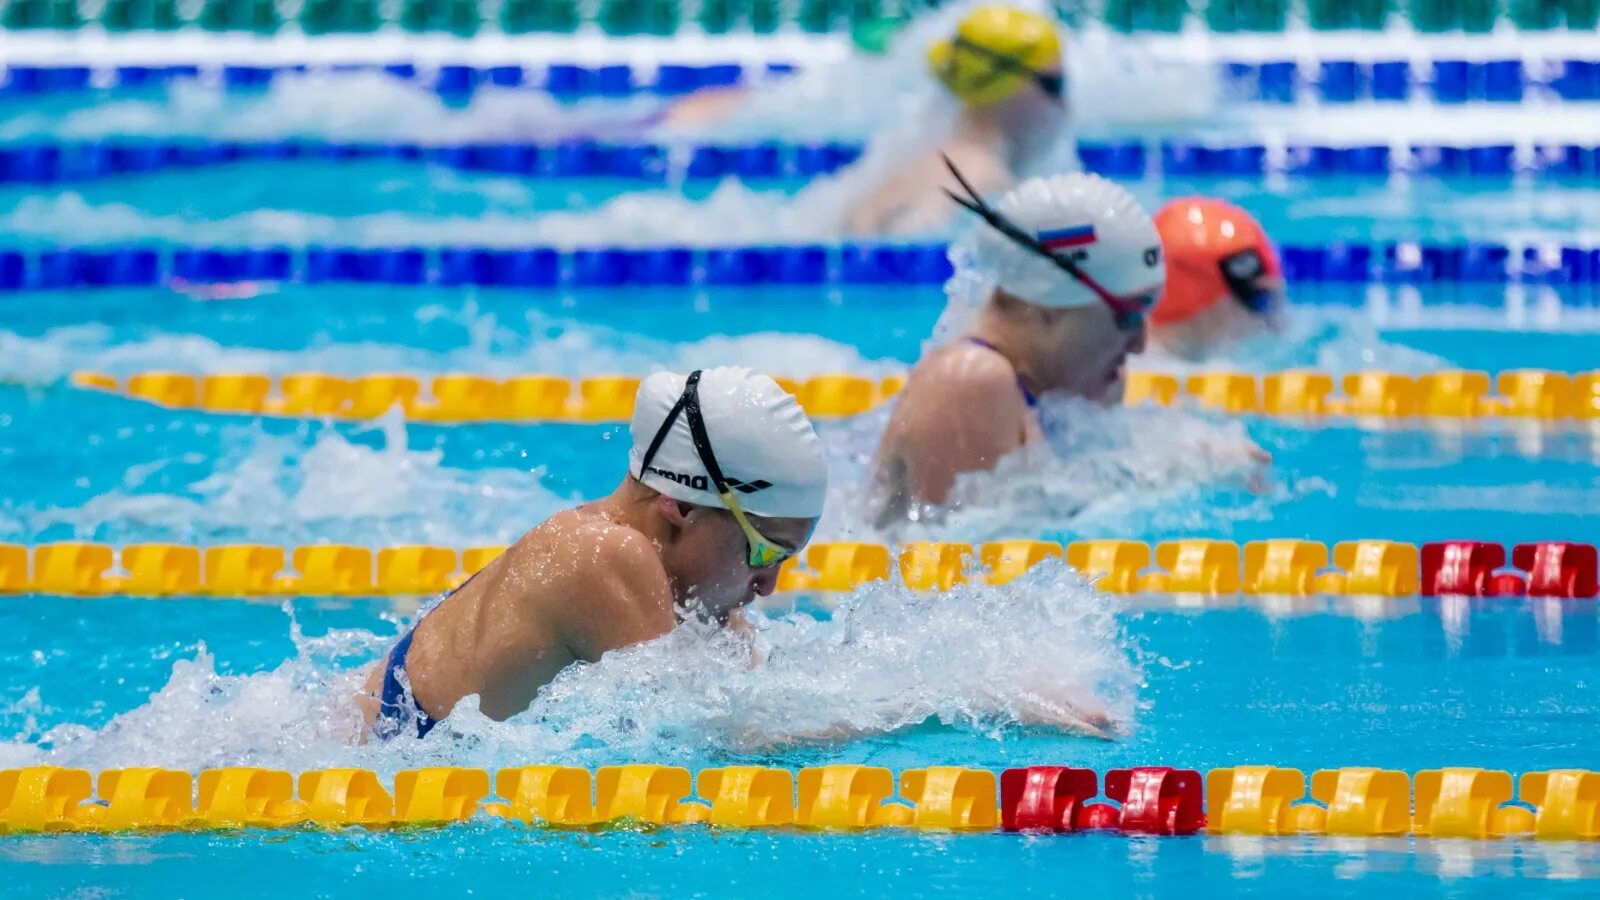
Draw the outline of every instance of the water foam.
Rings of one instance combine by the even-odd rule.
[[[239,541],[287,544],[358,539],[362,545],[433,544],[456,547],[505,544],[534,523],[576,502],[541,485],[542,469],[456,469],[442,464],[442,451],[408,449],[404,423],[393,417],[375,424],[382,437],[376,448],[352,441],[335,429],[318,426],[309,447],[301,437],[270,435],[252,426],[228,426],[221,437],[229,455],[211,467],[211,473],[179,493],[141,490],[166,464],[128,473],[124,487],[102,494],[77,507],[14,511],[22,535],[33,535],[51,527],[69,526],[78,537],[114,542],[175,541],[205,544]]]
[[[198,135],[219,139],[250,140],[313,137],[349,141],[407,141],[432,144],[479,141],[549,140],[584,134],[606,139],[637,135],[663,102],[649,96],[564,103],[540,91],[484,87],[465,104],[447,102],[428,89],[375,72],[333,74],[280,72],[266,91],[251,96],[196,82],[172,82],[164,96],[115,98],[68,111],[34,110],[11,116],[0,128],[0,139],[13,140],[42,137],[81,140],[130,135],[177,138]]]
[[[313,639],[294,631],[296,656],[268,674],[223,674],[206,651],[175,665],[168,683],[140,707],[122,714],[100,729],[68,724],[24,735],[0,749],[0,765],[54,764],[94,768],[156,764],[193,770],[219,765],[256,765],[298,769],[353,764],[388,771],[420,764],[503,766],[537,761],[586,765],[641,760],[688,762],[775,751],[790,744],[886,732],[930,722],[996,740],[1029,723],[1080,721],[1086,711],[1102,711],[1124,730],[1132,724],[1140,675],[1137,653],[1109,603],[1063,566],[1048,563],[1005,587],[969,586],[938,596],[882,582],[857,591],[824,620],[796,612],[772,619],[754,615],[763,663],[752,667],[745,647],[730,635],[708,636],[687,625],[656,641],[605,655],[598,663],[571,666],[546,687],[528,710],[500,724],[487,719],[467,700],[427,740],[360,746],[349,743],[356,725],[350,699],[363,673],[347,667],[349,656],[375,656],[392,639],[361,631],[338,631]]]
[[[1040,408],[1047,441],[1024,448],[1003,459],[993,471],[960,475],[947,507],[880,529],[874,523],[880,490],[874,481],[874,455],[890,410],[879,410],[823,432],[830,463],[830,494],[826,513],[818,529],[818,540],[955,540],[971,542],[1046,535],[1147,538],[1153,534],[1226,533],[1231,522],[1269,519],[1274,507],[1308,492],[1328,490],[1323,482],[1273,470],[1263,462],[1263,449],[1239,420],[1225,421],[1181,410],[1107,408],[1076,398],[1044,398]]]
[[[502,378],[533,372],[575,377],[622,372],[642,374],[662,369],[685,371],[711,363],[745,366],[796,379],[830,371],[879,376],[904,369],[899,360],[867,357],[852,345],[811,334],[763,331],[739,335],[716,334],[692,341],[670,340],[529,309],[519,324],[469,302],[459,305],[421,305],[413,313],[420,326],[446,320],[460,327],[461,340],[453,346],[428,347],[373,341],[328,343],[313,335],[292,350],[254,348],[201,335],[153,331],[133,333],[101,323],[61,326],[30,336],[0,329],[0,382],[41,385],[61,382],[77,369],[91,369],[119,376],[172,367],[174,360],[183,360],[183,371],[198,373],[258,372],[273,375],[310,371],[352,375],[383,371],[427,375],[462,371]]]

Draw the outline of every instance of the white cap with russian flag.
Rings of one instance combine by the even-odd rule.
[[[1085,172],[1027,179],[1002,195],[993,208],[1052,250],[1068,254],[1085,274],[1118,297],[1129,297],[1160,290],[1166,278],[1159,234],[1150,216],[1129,192],[1109,180]],[[1086,306],[1099,303],[1097,295],[1057,265],[992,228],[978,224],[972,247],[974,268],[990,282],[1018,298],[1040,306],[1062,308]]]

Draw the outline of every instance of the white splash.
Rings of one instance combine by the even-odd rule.
[[[235,540],[287,544],[331,540],[374,546],[423,543],[457,547],[505,544],[553,513],[578,501],[558,495],[541,484],[542,470],[491,469],[463,470],[443,465],[441,450],[408,450],[403,422],[392,418],[376,424],[383,437],[377,449],[345,439],[336,429],[320,427],[309,447],[296,438],[269,435],[251,425],[228,426],[224,435],[235,456],[218,461],[210,474],[181,494],[140,491],[162,466],[129,471],[123,487],[100,495],[78,507],[13,511],[25,535],[66,524],[80,537],[117,542],[160,540],[208,544]]]
[[[15,140],[47,135],[67,140],[88,140],[116,136],[180,137],[198,135],[224,140],[263,140],[307,136],[343,141],[407,141],[430,144],[482,141],[547,140],[586,134],[600,137],[638,135],[662,105],[660,99],[644,95],[622,100],[598,99],[566,104],[541,91],[488,87],[477,91],[469,104],[448,103],[425,87],[373,72],[357,73],[279,73],[268,90],[256,95],[234,93],[194,81],[173,81],[164,97],[117,98],[61,113],[42,109],[11,116],[0,128],[0,139]]]
[[[1308,491],[1327,491],[1325,483],[1275,471],[1261,459],[1263,450],[1239,420],[1222,420],[1182,410],[1106,408],[1078,399],[1045,399],[1040,407],[1047,441],[1008,456],[993,471],[960,476],[947,510],[880,530],[873,522],[879,499],[872,460],[890,411],[881,410],[822,432],[830,461],[830,496],[817,540],[958,540],[968,542],[1047,535],[1109,537],[1186,532],[1225,533],[1231,522],[1269,518],[1274,507]]]
[[[426,303],[412,313],[420,326],[445,320],[461,328],[459,340],[443,346],[430,335],[431,347],[373,341],[328,343],[309,336],[302,346],[284,350],[255,348],[200,335],[146,330],[132,332],[100,323],[55,327],[33,336],[0,329],[0,382],[42,385],[62,381],[77,369],[91,369],[122,377],[138,371],[171,369],[181,359],[183,371],[199,374],[245,372],[279,375],[296,372],[322,372],[350,375],[398,371],[422,376],[462,371],[496,377],[535,373],[572,377],[621,373],[643,374],[661,369],[686,371],[711,364],[744,365],[776,375],[802,379],[819,373],[848,373],[879,376],[902,370],[905,364],[893,359],[867,357],[852,345],[807,333],[759,332],[737,335],[716,334],[690,341],[671,340],[529,309],[511,323],[470,301],[449,306]]]
[[[173,667],[171,679],[145,703],[98,729],[65,724],[0,745],[0,765],[53,764],[94,768],[152,764],[193,770],[219,765],[257,765],[297,769],[356,764],[386,772],[421,764],[500,766],[540,761],[588,765],[621,761],[690,761],[711,754],[749,754],[824,735],[880,733],[932,721],[996,740],[1023,724],[1072,719],[1082,710],[1103,711],[1123,729],[1131,727],[1140,675],[1135,650],[1108,601],[1063,567],[1053,563],[1037,567],[1006,587],[971,586],[941,596],[882,582],[859,590],[825,620],[795,613],[771,620],[755,616],[764,663],[753,667],[738,641],[682,628],[659,640],[607,655],[598,663],[570,667],[542,691],[530,709],[501,724],[489,721],[466,701],[428,739],[356,746],[349,739],[355,729],[350,700],[362,672],[348,668],[350,658],[378,655],[392,638],[347,630],[311,640],[295,632],[297,656],[270,673],[243,676],[220,673],[206,651]]]

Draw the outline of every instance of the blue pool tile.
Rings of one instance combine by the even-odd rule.
[[[427,281],[427,259],[425,251],[419,248],[405,248],[379,248],[356,252],[355,256],[356,280],[363,282],[396,285],[420,285]]]
[[[576,65],[564,64],[557,64],[547,67],[545,74],[545,89],[553,94],[573,96],[592,93],[594,89],[594,76],[591,70]]]
[[[444,286],[492,285],[497,283],[496,259],[494,252],[481,248],[465,248],[454,247],[442,249],[439,253],[437,282]]]
[[[1481,77],[1481,69],[1464,60],[1436,60],[1433,64],[1432,78],[1430,85],[1435,101],[1441,104],[1460,104],[1481,96],[1481,89],[1475,84],[1476,76]]]
[[[620,250],[609,248],[579,249],[569,255],[565,283],[577,287],[614,287],[626,284],[628,280],[630,261],[627,254]]]
[[[639,144],[614,148],[609,155],[608,173],[615,177],[653,181],[663,181],[667,173],[667,152],[664,147],[654,144]]]
[[[1196,177],[1210,174],[1210,155],[1207,149],[1201,145],[1186,141],[1166,140],[1161,143],[1161,170],[1164,175],[1184,177]]]
[[[761,283],[766,277],[763,254],[751,248],[715,248],[704,251],[701,259],[701,280],[704,284],[719,286],[748,286]]]
[[[1394,102],[1406,101],[1410,98],[1412,86],[1411,66],[1407,61],[1381,61],[1373,64],[1371,68],[1371,92],[1374,100]]]
[[[1317,88],[1322,100],[1327,103],[1350,103],[1361,97],[1365,90],[1364,74],[1359,64],[1353,60],[1327,60],[1320,63]]]
[[[1475,176],[1508,176],[1513,173],[1514,155],[1514,147],[1508,144],[1498,145],[1475,146],[1467,150],[1468,173]]]
[[[687,248],[658,248],[631,253],[628,258],[628,281],[643,286],[689,286],[694,280],[694,260],[692,251]]]
[[[774,247],[767,251],[768,280],[778,284],[795,285],[819,285],[828,281],[828,260],[826,248],[819,246]]]
[[[493,252],[492,257],[492,283],[500,286],[526,288],[550,288],[559,284],[561,276],[561,255],[551,248],[523,248]]]
[[[840,281],[847,284],[878,284],[895,282],[901,279],[898,269],[898,255],[894,248],[882,246],[847,243],[841,246],[839,253],[839,271]]]
[[[718,179],[727,175],[731,167],[727,152],[724,148],[708,145],[701,145],[693,148],[685,174],[688,179]]]
[[[921,244],[902,248],[898,256],[898,265],[902,280],[912,284],[933,285],[942,284],[955,273],[948,257],[948,246],[941,244]]]
[[[626,65],[604,65],[596,70],[594,83],[596,92],[602,96],[613,97],[623,97],[631,95],[635,89],[632,68]]]
[[[1463,148],[1443,145],[1413,145],[1411,149],[1413,170],[1422,173],[1442,177],[1462,175],[1466,169],[1466,153]]]
[[[260,281],[290,281],[293,274],[293,255],[287,247],[251,248],[242,253],[239,262],[239,275],[243,280]]]
[[[720,63],[704,66],[700,72],[700,85],[706,87],[732,87],[740,84],[743,79],[743,69],[740,65],[733,63]],[[777,74],[772,66],[768,66],[768,73]]]
[[[20,250],[0,250],[0,291],[15,291],[25,287],[27,276],[27,258]]]
[[[739,178],[752,180],[773,179],[779,177],[782,170],[779,145],[771,142],[742,146],[732,149],[732,170]]]
[[[1145,173],[1147,165],[1146,149],[1141,141],[1122,141],[1109,143],[1085,143],[1079,145],[1078,151],[1084,170],[1110,178],[1122,178],[1126,179],[1141,178]]]
[[[693,92],[702,86],[700,67],[677,64],[664,64],[658,67],[653,88],[656,93],[667,96],[677,96]]]
[[[152,248],[129,247],[108,249],[85,255],[83,263],[83,283],[90,286],[124,287],[152,286],[159,283],[161,276],[158,253]]]
[[[1549,82],[1549,87],[1562,99],[1572,101],[1582,101],[1600,99],[1600,62],[1581,60],[1566,60],[1561,63],[1555,75]]]
[[[1507,281],[1510,256],[1510,251],[1506,246],[1493,243],[1470,242],[1462,247],[1460,278],[1465,281],[1483,283],[1503,283]]]
[[[1523,64],[1519,59],[1489,61],[1483,65],[1483,98],[1492,102],[1521,103],[1524,99],[1525,85],[1525,76]]]
[[[484,73],[486,82],[492,86],[506,88],[514,88],[524,86],[526,79],[526,73],[523,67],[511,65],[501,65],[488,68]]]
[[[1258,97],[1264,102],[1288,104],[1295,102],[1298,83],[1298,65],[1291,61],[1263,62],[1259,68]]]
[[[445,65],[438,68],[433,89],[442,96],[459,96],[471,94],[477,87],[480,73],[475,67],[462,65]]]
[[[41,289],[56,289],[74,287],[82,284],[84,264],[83,255],[80,251],[70,249],[40,251],[33,259],[33,264],[30,269],[28,283],[30,287]]]

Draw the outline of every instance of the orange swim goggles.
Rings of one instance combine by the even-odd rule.
[[[759,480],[747,483],[729,479],[724,476],[712,450],[699,403],[698,386],[703,371],[695,370],[688,375],[683,393],[669,412],[642,458],[640,470],[641,476],[649,470],[650,464],[680,414],[685,416],[693,444],[716,492],[725,507],[741,528],[747,541],[747,563],[753,570],[776,566],[797,554],[799,549],[768,539],[750,522],[734,494],[737,489],[749,492],[771,486]]]

